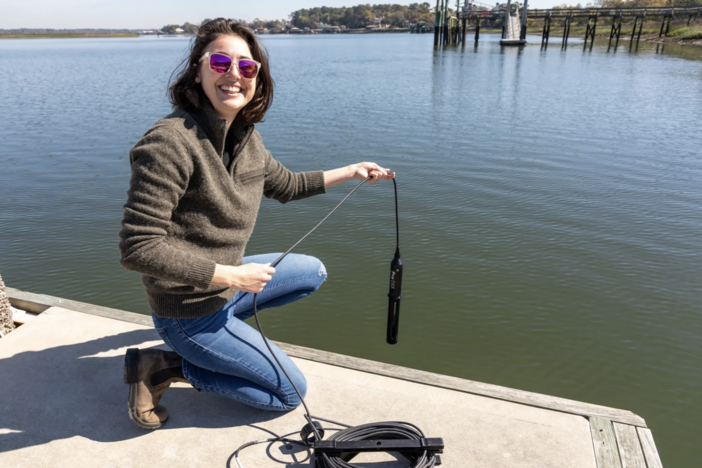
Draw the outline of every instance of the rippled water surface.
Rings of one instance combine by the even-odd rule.
[[[385,345],[388,268],[395,247],[392,184],[361,188],[329,221],[297,249],[323,259],[330,273],[326,285],[309,299],[263,314],[264,326],[272,339],[632,411],[647,419],[666,467],[696,467],[701,458],[702,354],[702,206],[702,49],[644,44],[630,53],[627,41],[615,52],[600,44],[588,51],[574,38],[566,51],[557,46],[501,50],[494,37],[483,36],[478,47],[433,51],[430,35],[265,37],[277,85],[274,105],[259,129],[272,155],[293,170],[329,169],[363,160],[375,160],[397,172],[400,198],[401,247],[405,266],[399,345]],[[8,286],[148,314],[139,277],[118,265],[117,235],[129,178],[128,151],[149,126],[170,110],[165,94],[167,80],[189,46],[186,38],[4,40],[0,42],[0,269]],[[348,192],[350,185],[332,189],[329,194],[286,205],[265,199],[247,254],[286,250]]]

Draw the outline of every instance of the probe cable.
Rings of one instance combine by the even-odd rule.
[[[238,458],[239,451],[257,444],[269,442],[285,442],[303,446],[309,448],[316,441],[321,441],[325,431],[320,424],[312,419],[317,419],[338,425],[347,428],[330,436],[329,440],[344,441],[350,441],[374,439],[425,439],[424,433],[416,426],[403,422],[389,422],[373,423],[352,427],[345,424],[319,417],[312,416],[299,390],[278,359],[272,349],[267,338],[264,334],[257,312],[257,293],[254,293],[253,302],[254,317],[260,334],[270,353],[294,389],[301,401],[305,411],[305,418],[309,423],[301,432],[304,443],[284,437],[270,438],[247,442],[238,448],[233,455],[239,468],[243,468]],[[367,177],[353,188],[321,221],[270,265],[274,268],[298,245],[313,232],[337,210],[357,189],[372,177]],[[341,458],[323,453],[321,461],[323,468],[353,468],[358,466],[349,463]],[[434,466],[437,459],[433,456],[428,456],[425,450],[421,456],[404,455],[412,462],[411,468],[430,468]],[[399,222],[397,188],[396,180],[392,179],[394,184],[395,204],[397,249],[399,249]]]

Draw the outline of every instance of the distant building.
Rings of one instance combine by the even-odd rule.
[[[174,32],[177,34],[181,34],[185,32],[182,28],[176,28]]]
[[[382,19],[383,21],[384,17],[380,17],[380,18],[377,17],[373,19],[371,23],[366,26],[366,29],[369,30],[379,29],[387,27],[387,26],[382,24]]]

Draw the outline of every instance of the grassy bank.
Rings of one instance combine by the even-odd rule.
[[[139,35],[135,33],[108,33],[104,34],[94,33],[73,33],[65,34],[58,33],[54,34],[0,34],[0,39],[7,38],[104,38],[127,37],[139,37]]]
[[[688,27],[686,21],[679,24],[671,24],[668,35],[659,37],[660,29],[660,22],[655,22],[645,23],[641,31],[641,41],[652,42],[670,43],[672,42],[691,45],[701,45],[702,37],[702,25],[698,24],[693,24]],[[609,38],[611,27],[611,23],[601,23],[597,25],[596,36],[601,37]],[[620,36],[620,40],[627,40],[631,38],[633,27],[633,23],[623,23]],[[561,38],[563,35],[563,24],[554,21],[551,26],[550,37],[552,38],[556,37]],[[584,36],[586,31],[586,25],[572,25],[570,31],[570,36],[575,37]],[[528,30],[529,34],[540,35],[543,29],[543,23],[531,22],[530,20]],[[638,26],[635,34],[638,35]]]
[[[679,38],[685,40],[689,40],[702,39],[702,25],[699,26],[683,27],[679,29],[669,32],[669,36]]]

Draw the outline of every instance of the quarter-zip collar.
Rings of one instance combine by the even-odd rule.
[[[212,144],[219,157],[223,156],[227,134],[227,129],[226,120],[219,118],[216,114],[213,107],[208,99],[203,99],[203,106],[199,111],[191,113],[196,122],[203,130]],[[243,125],[234,121],[229,131],[233,133],[234,145],[231,157],[235,159],[238,154],[245,145],[254,130],[254,125]]]

